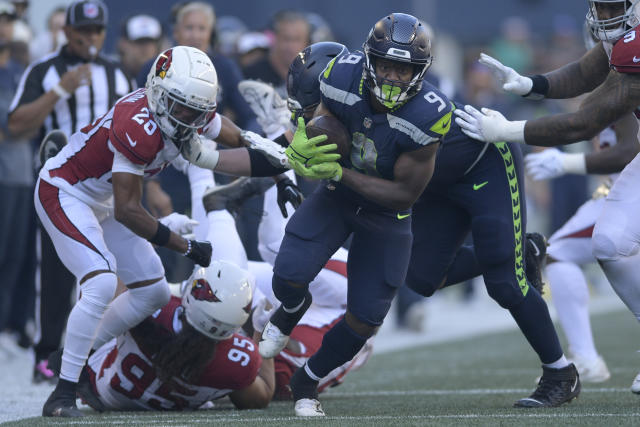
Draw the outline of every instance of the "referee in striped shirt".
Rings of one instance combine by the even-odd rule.
[[[60,50],[34,62],[24,72],[9,110],[9,130],[15,135],[34,136],[40,141],[50,130],[59,129],[69,136],[108,112],[110,108],[119,98],[133,90],[132,84],[118,64],[100,54],[106,36],[107,8],[100,0],[74,1],[67,9],[64,31],[68,42]],[[34,382],[50,381],[54,383],[53,373],[47,369],[46,360],[49,354],[59,348],[66,320],[70,310],[71,294],[75,280],[58,258],[52,243],[47,233],[40,233],[41,243],[40,287],[36,301],[36,316],[37,330],[34,349],[36,357],[34,371]]]

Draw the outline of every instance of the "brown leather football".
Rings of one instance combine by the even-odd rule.
[[[351,135],[345,126],[336,118],[332,116],[324,115],[313,118],[306,126],[306,133],[308,138],[310,138],[323,134],[327,135],[327,140],[319,145],[329,144],[333,143],[337,145],[337,151],[341,156],[341,160],[350,157],[351,147]]]

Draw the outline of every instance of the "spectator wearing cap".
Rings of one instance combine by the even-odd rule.
[[[7,116],[11,100],[14,95],[24,68],[17,62],[12,59],[10,47],[16,15],[13,5],[5,1],[0,1],[0,199],[2,203],[0,216],[0,331],[15,333],[22,337],[19,344],[29,347],[29,339],[25,332],[25,326],[32,309],[35,287],[35,221],[33,203],[32,149],[28,140],[11,135],[7,125]]]
[[[240,65],[244,68],[264,58],[268,52],[271,42],[270,38],[265,34],[261,32],[249,32],[239,37],[236,44],[236,49]]]
[[[68,42],[60,50],[34,62],[25,70],[9,109],[8,129],[14,135],[35,136],[39,142],[50,130],[59,129],[69,136],[104,115],[117,100],[132,90],[132,84],[118,64],[99,53],[105,40],[107,19],[107,8],[100,0],[84,0],[71,3],[67,9],[64,30]],[[34,381],[52,380],[53,374],[47,369],[46,359],[51,352],[59,349],[62,335],[70,309],[71,295],[75,279],[59,260],[48,234],[41,233],[40,291],[36,298],[36,307],[40,308],[36,316],[36,330]]]
[[[132,16],[126,19],[122,26],[122,33],[118,43],[118,50],[120,57],[121,64],[129,76],[137,76],[147,62],[155,59],[160,52],[162,47],[163,31],[160,22],[155,18],[149,15],[141,15]]]

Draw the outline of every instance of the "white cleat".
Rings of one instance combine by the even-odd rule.
[[[595,359],[588,360],[575,356],[571,360],[576,367],[579,373],[581,382],[588,383],[600,383],[610,379],[611,375],[603,358],[599,356]],[[640,393],[640,380],[637,376],[638,383],[637,387],[638,391],[635,393]]]
[[[279,354],[286,346],[289,340],[289,336],[282,333],[278,327],[274,325],[269,321],[266,325],[262,333],[261,339],[259,343],[259,352],[262,357],[268,359],[273,358]]]
[[[636,394],[640,394],[640,372],[635,378],[631,386],[631,391]]]
[[[326,416],[323,410],[320,402],[316,399],[309,399],[306,398],[295,401],[295,412],[296,416],[305,417],[313,417]]]

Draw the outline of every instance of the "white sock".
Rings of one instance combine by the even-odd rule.
[[[117,297],[111,304],[105,313],[92,348],[98,349],[101,345],[122,334],[168,303],[171,295],[167,281],[163,279],[150,285],[138,288],[128,290]]]
[[[558,359],[558,360],[549,364],[543,364],[543,366],[554,369],[561,369],[566,367],[570,364],[569,363],[564,354]]]
[[[80,287],[81,297],[74,306],[68,318],[62,361],[60,378],[77,383],[87,359],[102,318],[108,305],[113,298],[117,284],[117,276],[112,273],[102,273],[85,281]]]
[[[594,342],[590,323],[588,303],[589,299],[589,293],[588,286],[581,268],[576,264],[568,262],[552,262],[546,266],[546,273],[551,289],[553,302],[556,308],[559,320],[568,340],[572,354],[586,360],[592,360],[598,357]]]
[[[243,269],[248,270],[248,262],[246,252],[236,229],[235,221],[231,215],[227,210],[211,211],[207,215],[208,223],[209,227],[207,236],[207,240],[211,242],[213,246],[213,251],[212,260],[223,260],[231,262]]]

